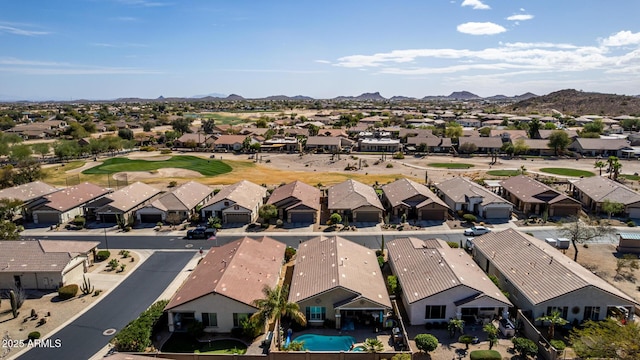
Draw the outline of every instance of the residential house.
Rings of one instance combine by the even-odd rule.
[[[497,276],[500,288],[509,293],[511,302],[520,309],[532,320],[550,314],[556,309],[562,317],[570,322],[580,322],[588,320],[603,320],[619,311],[619,306],[628,309],[628,319],[632,320],[637,302],[614,286],[572,260],[553,246],[531,236],[513,229],[508,229],[498,232],[492,232],[475,238],[472,252],[475,262],[489,275]]]
[[[582,155],[591,156],[601,156],[605,157],[612,156],[622,157],[624,149],[631,149],[629,142],[625,139],[612,139],[590,138],[576,138],[572,144],[567,148]]]
[[[31,208],[45,201],[43,197],[59,190],[59,189],[40,181],[35,181],[29,183],[18,185],[13,187],[0,190],[0,199],[12,199],[21,201],[22,203],[16,211],[17,212],[21,212],[27,221],[32,221]]]
[[[194,181],[190,181],[173,189],[169,192],[163,194],[156,200],[137,210],[136,215],[138,221],[144,223],[155,223],[167,221],[167,217],[172,214],[177,214],[177,219],[181,222],[187,220],[193,215],[198,213],[198,209],[213,197],[213,189],[206,185]]]
[[[391,304],[380,268],[374,250],[337,236],[319,236],[303,242],[298,246],[288,302],[295,302],[306,315],[307,323],[312,326],[325,326],[325,321],[336,324],[334,328],[349,331],[363,325],[370,327],[376,323],[383,324],[390,309]]]
[[[544,139],[548,140],[551,135],[554,131],[558,131],[559,130],[541,129],[538,132],[540,139]],[[570,139],[574,139],[578,137],[577,130],[565,129],[560,130],[563,131],[567,134]]]
[[[351,179],[335,185],[328,189],[328,212],[341,214],[343,219],[352,222],[371,222],[380,223],[382,219],[384,208],[373,187],[364,184]]]
[[[21,241],[0,241],[0,289],[21,288],[25,289],[52,290],[68,284],[81,282],[85,273],[92,261],[99,242],[85,241],[29,240]]]
[[[227,186],[222,189],[201,208],[202,218],[216,217],[222,220],[223,223],[246,224],[256,221],[259,215],[258,213],[259,209],[263,204],[264,200],[267,195],[267,189],[246,180],[243,180],[232,185]]]
[[[214,149],[217,151],[238,151],[242,149],[244,142],[248,137],[244,135],[219,135],[214,142]],[[257,142],[253,138],[249,137],[251,144]]]
[[[303,137],[305,138],[309,136],[309,131],[308,129],[300,128],[285,128],[284,130],[284,134],[285,136],[294,137]]]
[[[444,322],[452,318],[463,319],[468,325],[486,324],[512,306],[510,302],[500,290],[472,260],[464,250],[450,248],[444,240],[434,239],[425,240],[410,237],[406,238],[397,238],[387,244],[388,257],[391,271],[398,279],[398,286],[402,289],[401,298],[408,316],[408,320],[411,325],[422,325],[427,323]]]
[[[85,206],[87,217],[91,218],[95,217],[96,220],[105,223],[118,223],[118,216],[125,221],[131,216],[135,216],[135,211],[143,207],[156,198],[161,191],[151,186],[141,182],[136,182],[111,193],[101,198],[91,202]]]
[[[423,151],[429,153],[447,153],[451,151],[452,145],[450,138],[429,137],[419,136],[414,136],[406,138],[406,143],[404,149],[411,152],[416,151]]]
[[[463,149],[470,145],[474,145],[477,149],[474,153],[499,153],[503,144],[501,138],[497,137],[477,137],[460,137],[459,140],[458,152],[464,152],[460,149]]]
[[[527,215],[532,214],[544,216],[546,210],[548,217],[558,217],[577,216],[582,208],[580,202],[542,183],[524,175],[519,175],[501,181],[502,191],[502,195],[508,200],[513,203],[517,210]]]
[[[372,138],[362,138],[358,140],[359,151],[366,152],[384,152],[393,153],[397,152],[401,150],[400,139],[382,138],[370,137]]]
[[[266,204],[272,204],[278,208],[278,217],[288,223],[314,223],[319,219],[321,191],[317,188],[299,181],[293,182],[276,188],[271,194]]]
[[[60,224],[65,223],[75,218],[75,216],[84,216],[84,207],[89,203],[110,193],[112,191],[93,184],[85,182],[78,185],[69,187],[59,191],[44,196],[44,201],[33,207],[30,210],[33,217],[33,222],[37,224]]]
[[[549,140],[541,139],[524,139],[524,143],[527,148],[527,154],[539,156],[551,156],[555,154],[555,150],[549,147]]]
[[[202,149],[211,147],[215,140],[211,135],[200,133],[185,133],[177,139],[174,142],[173,146],[176,148],[189,148],[193,149],[198,148]]]
[[[263,141],[259,151],[263,152],[268,151],[293,152],[296,152],[300,150],[300,145],[298,139],[295,137],[275,137]]]
[[[510,219],[513,208],[513,204],[498,195],[476,183],[462,176],[458,176],[435,185],[439,194],[447,205],[454,211],[461,211],[473,213],[485,219],[491,220],[500,219]]]
[[[168,326],[170,332],[186,332],[192,323],[201,322],[205,332],[218,333],[229,333],[232,329],[241,327],[242,322],[259,310],[254,304],[255,300],[264,298],[263,290],[265,287],[274,288],[278,284],[284,257],[285,245],[267,236],[254,239],[246,237],[220,246],[211,248],[172,297],[165,309],[168,314]]]
[[[528,139],[528,134],[526,130],[506,130],[492,129],[490,132],[490,137],[497,137],[501,138],[503,143],[506,142],[514,142],[518,139]]]
[[[630,218],[640,218],[640,194],[628,187],[620,183],[604,177],[598,176],[594,176],[573,181],[572,185],[574,195],[583,205],[588,211],[603,212],[602,205],[606,200],[624,205],[624,215]]]
[[[383,196],[382,201],[389,214],[399,219],[405,216],[409,220],[446,220],[449,207],[428,188],[425,186],[409,179],[404,178],[382,186]]]
[[[454,121],[464,127],[475,128],[480,127],[481,125],[481,121],[475,118],[459,118]]]
[[[350,149],[353,145],[353,141],[343,137],[319,136],[309,136],[306,141],[305,148],[308,151],[336,153],[340,152],[344,149]]]

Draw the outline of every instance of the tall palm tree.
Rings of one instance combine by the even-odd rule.
[[[554,340],[554,334],[555,326],[558,325],[562,326],[568,323],[567,319],[562,318],[561,313],[557,310],[553,310],[550,315],[546,315],[538,318],[535,320],[541,321],[545,321],[549,322],[549,330],[548,332],[549,340]]]
[[[261,326],[265,326],[272,319],[276,319],[276,328],[277,344],[279,348],[281,341],[279,327],[281,317],[286,315],[290,317],[300,325],[305,326],[307,322],[305,315],[300,310],[299,305],[288,301],[289,287],[277,285],[273,289],[266,285],[263,289],[264,298],[254,300],[253,305],[257,307],[258,311],[251,316],[251,320],[256,322]]]
[[[602,161],[598,161],[594,164],[594,168],[598,168],[599,170],[599,176],[601,176],[602,172],[602,168],[606,166],[606,163]]]

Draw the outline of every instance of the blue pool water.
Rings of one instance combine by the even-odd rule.
[[[348,351],[357,340],[351,336],[329,336],[310,334],[304,334],[292,340],[295,341],[304,343],[304,349],[311,351]]]

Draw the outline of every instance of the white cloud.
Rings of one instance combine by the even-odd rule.
[[[14,34],[12,35],[31,36],[47,35],[51,32],[44,31],[40,31],[30,30],[22,28],[17,27],[9,23],[0,23],[0,33],[4,32],[5,33]]]
[[[9,73],[13,73],[31,75],[118,75],[123,74],[127,75],[142,74],[161,74],[162,72],[155,70],[126,67],[111,67],[97,66],[59,62],[32,60],[28,60],[13,58],[0,58],[0,72]]]
[[[492,35],[501,33],[507,30],[502,26],[494,23],[488,22],[468,22],[457,26],[457,30],[462,33],[474,35]]]
[[[515,14],[517,15],[513,15],[506,18],[506,20],[513,21],[523,21],[530,20],[534,18],[534,16],[529,14]]]
[[[122,43],[118,44],[112,43],[92,43],[89,45],[93,46],[111,48],[144,48],[149,46],[145,44],[129,43]]]
[[[488,5],[484,4],[481,0],[464,0],[461,5],[462,7],[469,6],[476,10],[487,10],[492,8]]]
[[[324,64],[331,64],[331,62],[327,60],[316,60],[313,62]]]
[[[609,47],[617,47],[631,45],[636,45],[640,44],[640,32],[636,33],[632,33],[631,31],[621,31],[617,33],[606,38],[601,41],[601,45]]]

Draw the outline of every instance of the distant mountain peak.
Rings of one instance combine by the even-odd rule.
[[[448,97],[448,98],[453,99],[463,100],[480,99],[481,97],[477,95],[467,91],[459,91],[455,92],[452,92]]]

